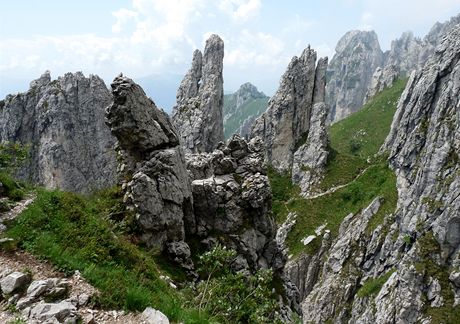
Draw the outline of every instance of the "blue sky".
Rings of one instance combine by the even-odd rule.
[[[86,74],[98,74],[108,82],[120,72],[135,79],[151,75],[160,78],[178,78],[184,74],[190,65],[192,53],[195,48],[202,48],[208,35],[216,32],[225,40],[224,85],[226,92],[236,90],[239,85],[247,81],[252,82],[269,95],[273,94],[278,85],[279,79],[292,56],[297,55],[309,44],[316,49],[320,56],[333,56],[335,44],[344,33],[352,29],[376,30],[383,50],[389,49],[391,41],[410,29],[418,36],[424,36],[436,21],[444,21],[460,12],[460,0],[324,0],[320,1],[266,0],[82,0],[75,1],[38,0],[0,1],[0,97],[4,96],[17,82],[18,86],[38,76],[48,68],[54,78],[66,72],[82,71]]]

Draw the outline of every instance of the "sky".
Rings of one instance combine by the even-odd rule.
[[[0,5],[0,99],[8,93],[27,90],[29,81],[38,77],[46,70],[50,70],[53,79],[67,72],[82,71],[86,74],[98,74],[108,83],[121,72],[134,79],[151,78],[159,80],[173,80],[177,83],[190,67],[193,50],[197,48],[202,49],[208,36],[213,33],[218,33],[225,42],[224,73],[224,88],[226,92],[232,92],[245,82],[251,82],[268,95],[272,95],[278,86],[279,80],[292,56],[300,55],[303,49],[310,44],[320,55],[332,57],[336,43],[349,29],[376,30],[383,51],[389,49],[392,40],[399,37],[405,31],[410,30],[422,38],[436,21],[444,21],[460,12],[460,0],[298,0],[82,0],[74,1],[52,0],[1,0]]]

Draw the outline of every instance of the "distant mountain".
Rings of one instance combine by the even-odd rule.
[[[225,139],[230,138],[235,133],[237,133],[244,137],[249,134],[253,121],[263,113],[267,108],[269,97],[262,92],[258,91],[257,87],[248,82],[240,86],[239,90],[232,94],[224,95],[224,133]]]

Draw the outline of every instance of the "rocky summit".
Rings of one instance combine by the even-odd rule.
[[[375,70],[383,64],[383,53],[379,44],[377,34],[373,31],[361,31],[355,30],[346,33],[339,41],[335,49],[335,53],[328,67],[328,81],[326,89],[326,102],[330,110],[329,115],[329,121],[337,121],[360,109]]]
[[[30,89],[26,92],[8,96],[0,102],[0,142],[8,141],[21,143],[27,147],[28,157],[18,172],[18,176],[22,179],[48,187],[77,192],[89,192],[93,190],[108,187],[116,182],[116,156],[113,150],[115,142],[103,120],[105,107],[109,105],[112,99],[109,91],[101,78],[95,75],[85,76],[80,72],[67,74],[52,81],[48,70],[40,78],[30,82]]]
[[[328,62],[328,58],[320,58],[316,64],[316,52],[308,46],[303,52],[301,56],[293,58],[281,79],[279,88],[274,96],[270,99],[267,111],[260,116],[254,123],[251,136],[261,138],[265,145],[265,159],[267,163],[279,171],[293,170],[293,179],[295,183],[301,183],[302,191],[307,192],[314,181],[314,174],[319,175],[326,162],[327,156],[326,148],[327,144],[326,120],[327,110],[324,103],[325,98],[326,71]]]
[[[240,87],[234,94],[228,94],[224,96],[224,116],[223,120],[224,124],[224,133],[226,140],[234,134],[239,134],[241,137],[248,138],[253,124],[256,118],[258,117],[266,110],[269,98],[262,92],[258,91],[257,87],[248,82],[240,86]]]
[[[178,132],[178,135],[185,152],[192,153],[212,152],[222,140],[224,142],[223,123],[223,77],[222,73],[223,69],[224,44],[221,38],[216,35],[212,35],[206,42],[204,53],[203,55],[198,49],[193,54],[192,66],[182,81],[177,92],[177,105],[173,108],[172,117],[173,123]]]

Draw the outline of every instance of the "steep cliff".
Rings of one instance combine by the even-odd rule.
[[[377,67],[383,66],[383,53],[380,47],[376,33],[373,31],[361,31],[355,30],[346,33],[339,41],[336,47],[334,55],[329,65],[327,73],[328,77],[328,81],[326,89],[326,102],[330,110],[329,115],[329,121],[337,121],[358,110],[362,107],[364,98],[371,81],[372,76]]]
[[[351,214],[342,221],[337,238],[331,241],[325,234],[321,244],[327,250],[324,263],[319,271],[321,275],[307,293],[303,305],[303,319],[305,323],[327,321],[357,323],[392,323],[396,322],[453,323],[457,319],[460,299],[459,280],[459,265],[460,237],[459,233],[460,189],[460,139],[459,135],[460,121],[458,112],[460,105],[458,95],[460,88],[460,24],[446,35],[424,67],[419,72],[413,72],[400,101],[388,137],[380,152],[389,154],[389,164],[396,174],[398,196],[396,210],[391,213],[381,213],[385,201],[378,196],[361,212]]]
[[[136,221],[140,228],[142,241],[148,246],[165,250],[182,266],[189,270],[193,269],[193,264],[190,258],[190,250],[185,241],[185,234],[184,223],[193,222],[192,194],[190,180],[186,171],[184,155],[179,143],[179,139],[167,115],[156,107],[153,101],[146,97],[142,89],[130,79],[120,75],[111,83],[114,102],[107,109],[106,115],[107,123],[112,133],[119,141],[122,159],[120,170],[123,176],[124,200],[127,204],[136,214]]]
[[[262,114],[266,110],[269,98],[263,92],[259,92],[255,86],[248,82],[240,86],[240,87],[235,93],[226,95],[224,97],[224,117],[223,121],[224,125],[224,133],[226,140],[234,134],[238,134],[244,138],[248,137],[254,120]]]
[[[102,79],[94,75],[86,77],[80,72],[74,74],[69,73],[52,81],[48,71],[38,79],[31,82],[28,92],[8,96],[0,103],[0,141],[12,141],[19,142],[29,147],[29,157],[24,166],[18,171],[20,178],[52,188],[57,188],[77,192],[85,192],[110,186],[116,182],[116,158],[113,148],[115,141],[104,122],[104,110],[110,103],[112,98]]]
[[[174,125],[177,130],[179,138],[186,153],[193,153],[210,152],[216,148],[219,143],[224,140],[223,125],[223,78],[222,74],[223,68],[224,44],[221,38],[216,35],[211,35],[207,41],[203,55],[199,50],[195,50],[193,55],[192,66],[182,81],[177,92],[177,103],[172,112],[172,120]]]
[[[327,64],[327,58],[319,60],[316,68],[316,52],[308,47],[300,57],[293,57],[286,71],[281,78],[280,85],[275,95],[270,99],[268,109],[254,123],[251,134],[252,138],[258,136],[263,140],[265,147],[265,160],[276,169],[282,171],[291,170],[294,152],[306,141],[310,127],[310,121],[313,105],[324,101],[324,82],[325,68]]]

